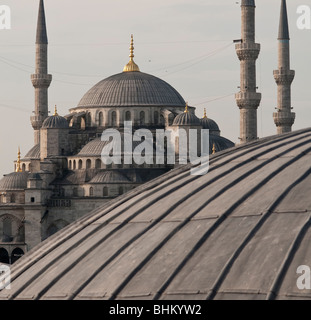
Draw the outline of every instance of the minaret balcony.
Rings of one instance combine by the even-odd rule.
[[[292,112],[284,111],[281,110],[278,112],[273,113],[273,115],[274,121],[277,127],[284,126],[291,126],[294,124],[296,116],[296,114]]]
[[[50,86],[52,79],[52,75],[48,74],[32,74],[31,76],[31,80],[34,87],[37,88],[47,88]]]
[[[245,43],[239,43],[235,45],[236,52],[238,56],[239,60],[255,60],[258,58],[260,51],[261,47],[260,44],[249,42]]]
[[[274,70],[273,72],[274,78],[277,84],[280,85],[290,85],[293,81],[295,76],[295,72],[294,70],[290,70],[281,68],[278,70]]]
[[[240,92],[235,95],[236,102],[239,107],[239,108],[243,108],[248,109],[246,108],[253,109],[257,109],[260,103],[261,99],[261,93],[253,92]]]

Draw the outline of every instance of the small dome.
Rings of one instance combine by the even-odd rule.
[[[128,178],[118,171],[117,170],[114,170],[110,171],[104,171],[97,174],[89,183],[92,184],[101,184],[120,183],[129,183],[130,181]]]
[[[65,129],[69,128],[69,125],[67,121],[64,117],[58,115],[54,115],[49,117],[43,122],[42,128],[49,129]]]
[[[203,129],[210,129],[208,130],[215,132],[213,131],[220,133],[220,131],[219,127],[215,121],[209,118],[205,117],[201,119],[200,118],[200,122],[201,124]]]
[[[209,137],[209,145],[211,155],[213,152],[213,148],[215,145],[215,151],[217,152],[225,150],[231,148],[232,148],[236,145],[233,142],[225,138],[218,135],[212,134],[210,134]]]
[[[178,115],[174,120],[173,125],[176,126],[188,125],[188,126],[192,125],[196,126],[200,126],[200,120],[195,114],[191,113],[189,111]]]
[[[0,190],[4,191],[15,190],[25,190],[27,187],[27,182],[29,174],[30,173],[24,172],[14,172],[4,176],[0,181]]]

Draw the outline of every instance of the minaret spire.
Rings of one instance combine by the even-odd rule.
[[[52,76],[48,74],[48,40],[47,35],[45,14],[44,5],[44,1],[40,0],[37,26],[36,43],[36,65],[35,74],[32,75],[31,78],[32,83],[35,89],[35,107],[34,114],[31,118],[31,122],[34,129],[34,136],[35,144],[38,144],[40,141],[40,129],[42,126],[43,122],[48,116],[48,89],[52,80]]]
[[[295,71],[290,70],[290,43],[288,21],[287,11],[286,0],[281,0],[281,7],[279,28],[278,39],[278,69],[273,72],[275,81],[276,81],[278,88],[277,112],[273,113],[274,121],[277,127],[277,133],[280,134],[290,132],[292,131],[292,126],[295,120],[295,113],[291,112],[291,84],[294,79],[295,75]]]
[[[236,101],[240,111],[240,137],[241,143],[244,143],[258,139],[257,132],[257,110],[261,100],[261,94],[257,93],[256,78],[256,63],[260,50],[260,44],[255,43],[255,0],[242,0],[241,5],[241,14],[242,18],[241,29],[241,43],[236,44],[236,50],[240,63],[240,92],[236,94]]]

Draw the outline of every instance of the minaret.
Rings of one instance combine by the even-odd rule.
[[[277,127],[277,133],[280,134],[290,132],[292,131],[292,126],[295,120],[295,113],[291,112],[291,85],[293,80],[295,76],[295,71],[290,70],[290,43],[288,21],[287,13],[286,0],[282,0],[281,5],[280,22],[279,26],[278,45],[278,70],[274,70],[274,78],[277,84],[278,91],[277,106],[277,112],[273,113],[274,121]]]
[[[236,102],[240,110],[240,139],[241,143],[244,143],[258,139],[257,132],[257,109],[261,100],[261,94],[256,92],[257,88],[256,83],[256,63],[260,50],[260,44],[255,43],[255,0],[242,0],[241,3],[242,18],[241,35],[241,43],[236,44],[236,50],[240,63],[240,92],[236,94]]]
[[[35,144],[40,143],[40,129],[44,120],[48,117],[48,89],[52,80],[52,76],[48,74],[48,41],[47,36],[45,15],[44,6],[44,1],[40,0],[38,19],[37,27],[36,44],[36,65],[35,74],[32,75],[31,78],[32,83],[35,89],[35,109],[34,114],[31,118],[31,122],[34,129],[34,136]]]

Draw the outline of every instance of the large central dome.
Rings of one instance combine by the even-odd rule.
[[[170,85],[164,81],[154,76],[144,73],[136,71],[131,72],[125,72],[111,76],[101,81],[88,91],[81,100],[78,106],[83,108],[88,107],[111,107],[144,106],[160,106],[181,107],[185,107],[185,102],[181,95]]]

